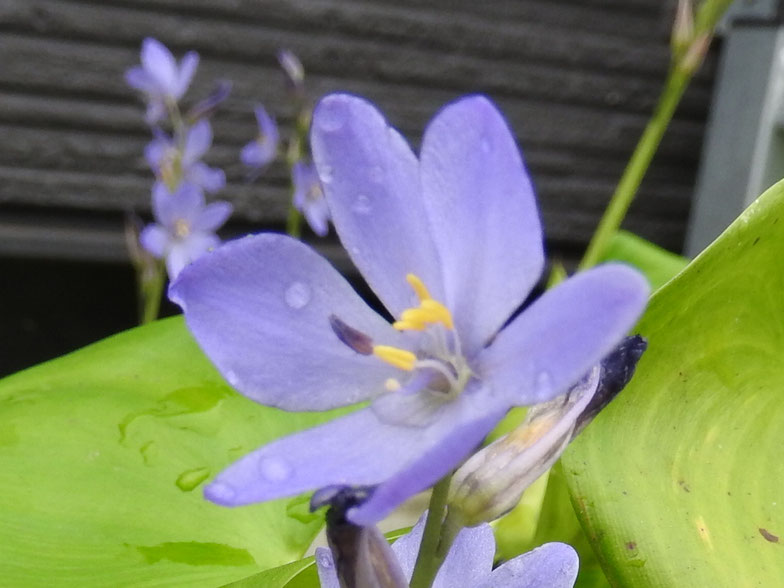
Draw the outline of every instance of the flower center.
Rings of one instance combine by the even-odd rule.
[[[177,219],[174,224],[174,236],[179,239],[185,239],[190,233],[190,226],[188,222],[184,219]]]
[[[416,352],[387,345],[372,345],[372,354],[387,363],[407,372],[417,371],[426,375],[424,389],[450,397],[454,397],[462,392],[473,373],[462,353],[460,342],[451,314],[444,304],[432,298],[421,279],[413,274],[407,274],[406,279],[414,291],[419,301],[418,306],[404,310],[392,326],[399,331],[413,331],[422,333]],[[393,391],[403,387],[399,380],[391,379],[386,382],[386,389]],[[412,373],[408,381],[412,381],[414,377]]]

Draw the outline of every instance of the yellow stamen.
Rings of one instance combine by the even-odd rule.
[[[421,331],[425,329],[426,325],[421,323],[417,323],[409,322],[401,320],[402,321],[396,321],[392,324],[393,328],[400,331],[409,330],[414,330]]]
[[[373,345],[373,354],[393,366],[406,371],[412,371],[417,358],[415,354],[407,350],[385,345]]]
[[[427,310],[433,314],[433,316],[437,317],[437,321],[432,322],[440,322],[449,329],[453,329],[454,325],[450,311],[441,303],[432,299],[422,301],[421,306],[422,308]]]
[[[420,301],[428,300],[432,298],[431,297],[429,292],[424,284],[420,278],[413,274],[410,273],[406,275],[406,279],[409,284],[415,292]]]
[[[385,390],[392,392],[399,390],[402,387],[399,381],[393,378],[390,378],[385,381]]]

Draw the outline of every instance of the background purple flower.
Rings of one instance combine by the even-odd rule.
[[[178,186],[182,181],[203,189],[209,193],[213,193],[225,187],[225,173],[220,169],[211,167],[200,161],[209,149],[212,143],[212,130],[208,120],[200,120],[185,131],[182,145],[160,130],[156,131],[155,138],[145,147],[145,157],[156,176],[168,186]]]
[[[191,50],[183,58],[179,66],[170,51],[156,39],[147,38],[142,42],[141,57],[141,66],[136,66],[126,71],[125,78],[127,83],[132,87],[144,93],[147,101],[146,122],[151,125],[155,124],[166,118],[169,102],[177,103],[187,90],[199,62],[199,55]]]
[[[322,237],[327,235],[329,228],[328,224],[330,219],[329,207],[323,191],[322,186],[314,166],[302,161],[297,161],[292,167],[292,182],[294,187],[293,204],[304,216],[314,233]]]
[[[569,545],[561,543],[548,543],[506,562],[493,571],[495,544],[492,528],[487,523],[476,527],[463,529],[457,536],[433,583],[431,588],[571,588],[576,580],[579,564],[577,553]],[[411,531],[393,543],[392,549],[402,569],[403,575],[410,581],[422,538],[425,522],[424,514]],[[332,555],[329,549],[317,548],[315,557],[322,588],[340,588]]]
[[[354,524],[366,525],[381,519],[405,499],[435,483],[467,457],[512,406],[536,404],[560,396],[615,347],[643,310],[649,292],[645,278],[627,266],[607,265],[577,275],[547,292],[501,330],[538,281],[544,265],[541,228],[533,192],[513,136],[495,107],[484,97],[469,97],[446,106],[425,130],[420,160],[370,103],[350,95],[331,95],[322,100],[315,110],[311,138],[314,157],[338,235],[362,274],[397,322],[393,326],[368,307],[329,263],[300,242],[280,235],[265,234],[228,244],[185,270],[170,289],[170,297],[183,308],[188,326],[206,353],[233,386],[255,401],[289,410],[323,410],[369,400],[370,406],[316,428],[274,441],[227,468],[204,492],[212,501],[233,506],[277,498],[327,486],[376,486],[369,499],[346,514]]]
[[[278,127],[274,120],[267,112],[262,105],[257,105],[254,110],[257,121],[258,129],[258,137],[245,145],[241,151],[240,158],[243,164],[250,167],[262,168],[270,164],[276,158],[279,144],[279,132]]]
[[[233,207],[227,202],[219,201],[206,205],[203,194],[198,187],[185,183],[175,192],[171,194],[161,183],[156,183],[153,189],[153,214],[156,222],[145,227],[140,236],[140,242],[145,249],[156,258],[165,260],[170,279],[174,279],[184,267],[211,249],[219,246],[220,240],[214,233],[230,216]]]

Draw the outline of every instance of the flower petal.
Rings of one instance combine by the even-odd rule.
[[[192,164],[186,171],[186,180],[191,183],[199,186],[209,193],[217,192],[225,186],[225,174],[223,170],[219,168],[213,168],[200,161]]]
[[[135,89],[145,93],[151,93],[156,91],[157,87],[154,81],[143,67],[139,66],[135,66],[125,71],[125,80],[128,85]]]
[[[179,100],[186,92],[194,75],[199,63],[199,55],[194,51],[188,51],[181,61],[177,77],[177,81],[176,92],[173,96]]]
[[[453,544],[433,583],[433,588],[453,588],[458,585],[472,588],[478,583],[486,579],[491,572],[495,550],[495,543],[492,528],[485,524],[470,528],[465,528],[460,531]],[[393,543],[392,548],[405,575],[410,580],[421,543],[427,512],[419,520],[410,532]]]
[[[182,183],[174,193],[170,193],[162,182],[157,182],[153,187],[153,212],[156,219],[168,229],[172,230],[177,222],[181,220],[187,221],[190,227],[205,206],[204,195],[198,187],[188,183]]]
[[[143,248],[156,258],[161,259],[165,256],[165,252],[168,247],[171,236],[161,225],[155,224],[150,224],[143,229],[139,237],[139,240]]]
[[[373,357],[360,355],[339,340],[329,324],[333,314],[381,344],[399,345],[402,339],[385,320],[371,310],[328,262],[302,243],[282,235],[262,234],[227,243],[187,268],[170,288],[170,297],[183,308],[189,328],[206,353],[231,384],[245,395],[260,403],[290,410],[321,410],[355,403],[377,394],[386,378],[397,375],[399,371]]]
[[[506,395],[514,404],[527,405],[544,402],[562,394],[616,347],[628,330],[633,327],[645,306],[649,291],[646,279],[632,268],[619,264],[607,264],[578,274],[544,294],[500,332],[496,339],[478,358],[480,372],[497,394]]]
[[[306,203],[304,207],[303,213],[310,227],[314,233],[321,237],[325,237],[329,231],[328,223],[330,216],[328,205],[325,198],[312,201]]]
[[[161,43],[153,38],[145,38],[142,44],[141,57],[141,63],[144,68],[156,82],[158,91],[163,94],[176,98],[176,94],[178,81],[178,72],[176,62],[170,51]]]
[[[233,207],[229,202],[221,201],[215,201],[206,206],[194,220],[191,229],[197,231],[214,232],[225,223],[232,213]]]
[[[184,167],[188,167],[198,161],[209,149],[212,143],[213,137],[211,126],[206,119],[202,119],[194,124],[188,131],[186,135],[185,145],[183,149],[182,159]]]
[[[166,262],[167,272],[170,280],[175,280],[180,273],[194,258],[192,251],[185,243],[176,242],[172,242],[166,254]]]
[[[412,272],[421,278],[436,298],[442,295],[442,280],[436,252],[421,196],[417,159],[404,139],[369,102],[354,96],[335,93],[321,100],[314,111],[311,139],[314,160],[323,185],[336,230],[343,244],[365,279],[387,308],[396,316],[411,305],[414,299],[405,282],[405,275]]]
[[[423,197],[442,264],[446,294],[445,302],[452,312],[466,351],[469,355],[483,346],[500,328],[525,299],[540,277],[544,264],[542,231],[532,186],[513,136],[499,111],[484,97],[474,96],[459,100],[445,107],[427,127],[422,143],[421,166]]]
[[[577,554],[571,546],[563,543],[547,543],[527,553],[521,555],[501,565],[491,573],[489,579],[474,588],[572,588],[576,580],[579,566],[579,559]]]
[[[335,564],[331,552],[328,548],[318,547],[315,551],[315,560],[317,567],[317,571],[320,584],[320,588],[341,588],[337,574]]]

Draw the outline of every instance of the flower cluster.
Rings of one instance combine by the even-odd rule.
[[[194,52],[187,53],[179,65],[168,49],[155,39],[149,38],[142,43],[141,64],[126,71],[126,80],[129,85],[142,92],[147,103],[146,121],[151,126],[154,137],[145,150],[145,157],[156,178],[152,191],[152,206],[155,222],[144,229],[139,237],[142,247],[155,258],[164,260],[170,277],[174,279],[186,265],[220,243],[215,232],[231,215],[231,205],[226,202],[216,202],[207,206],[203,192],[214,193],[225,187],[225,176],[222,170],[208,166],[202,160],[212,144],[212,130],[207,117],[228,92],[226,84],[220,85],[214,94],[195,106],[186,116],[182,114],[179,103],[189,86],[199,62],[199,56]]]

